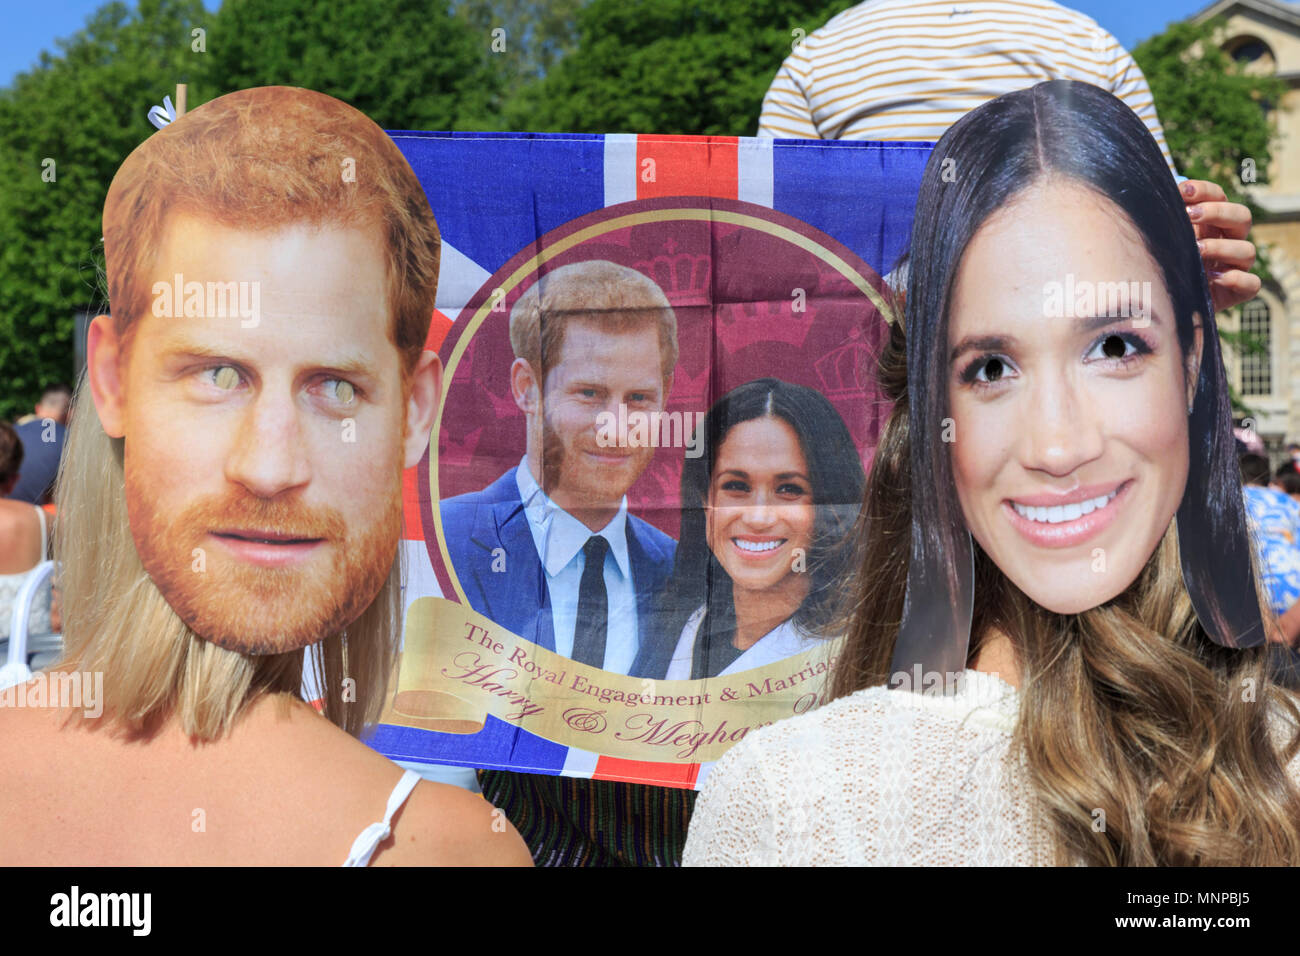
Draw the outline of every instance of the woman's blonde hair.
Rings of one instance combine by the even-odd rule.
[[[1058,862],[1115,865],[1300,865],[1300,790],[1286,770],[1300,749],[1300,711],[1294,697],[1270,679],[1268,646],[1232,647],[1262,638],[1263,622],[1232,447],[1226,388],[1210,300],[1190,225],[1160,152],[1139,120],[1116,98],[1085,84],[1054,81],[998,98],[964,117],[937,144],[923,179],[913,233],[904,323],[895,322],[879,363],[880,383],[894,406],[876,450],[859,525],[862,549],[853,586],[845,649],[830,682],[831,699],[891,680],[909,615],[932,611],[931,620],[955,618],[963,667],[982,641],[996,631],[1009,637],[1020,673],[1020,708],[1012,745],[1023,753],[1036,801],[1047,817]],[[949,446],[936,437],[948,405],[945,373],[948,297],[965,246],[986,216],[1049,172],[1069,177],[1115,199],[1136,226],[1164,273],[1175,308],[1180,348],[1188,355],[1194,313],[1205,316],[1204,346],[1189,428],[1193,458],[1183,505],[1136,580],[1112,601],[1074,616],[1049,613],[1013,585],[966,531],[952,476]],[[941,181],[942,162],[955,157],[959,183]],[[968,629],[962,617],[963,592],[971,610]]]
[[[146,140],[124,161],[107,194],[104,213],[105,275],[113,322],[123,343],[121,360],[124,368],[136,322],[149,311],[150,276],[168,217],[182,211],[239,228],[266,229],[297,222],[377,226],[383,231],[387,262],[389,337],[401,356],[403,405],[433,317],[441,238],[421,185],[392,139],[358,110],[323,94],[290,87],[265,87],[232,93],[200,106]],[[54,542],[63,610],[64,659],[56,666],[103,673],[106,712],[134,731],[174,714],[186,732],[206,741],[224,734],[251,701],[265,692],[299,696],[304,674],[304,650],[252,657],[204,641],[181,620],[143,568],[128,525],[122,441],[104,433],[82,376],[56,485],[58,513]],[[396,655],[401,613],[402,552],[399,547],[386,581],[369,607],[341,633],[325,636],[308,651],[308,669],[322,695],[324,716],[354,736],[378,719]]]

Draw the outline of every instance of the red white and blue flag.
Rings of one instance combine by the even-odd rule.
[[[919,182],[931,144],[800,141],[726,137],[392,132],[393,137],[424,186],[441,232],[442,248],[437,307],[427,347],[438,350],[455,338],[455,327],[483,298],[494,276],[523,253],[537,249],[546,236],[598,211],[684,196],[703,209],[761,207],[835,241],[877,277],[887,275],[906,249]],[[660,762],[626,759],[552,740],[495,716],[487,716],[478,733],[445,733],[414,726],[380,725],[367,742],[385,755],[405,763],[506,769],[697,787],[702,783],[701,762],[670,755]],[[454,598],[434,545],[428,484],[419,478],[428,461],[405,475],[405,609],[424,596]],[[718,396],[712,373],[698,386],[704,407]],[[876,432],[869,424],[861,439],[868,462]],[[775,340],[782,340],[779,315],[768,319]],[[819,369],[820,380],[854,373]],[[686,291],[665,287],[670,299]],[[780,261],[762,267],[779,273]],[[815,360],[830,351],[823,343]]]

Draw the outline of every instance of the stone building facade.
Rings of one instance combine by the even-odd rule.
[[[1224,328],[1244,328],[1268,343],[1268,356],[1238,356],[1229,349],[1225,359],[1229,374],[1244,402],[1257,412],[1253,427],[1266,444],[1276,465],[1287,442],[1300,441],[1300,3],[1271,0],[1218,0],[1192,17],[1194,22],[1224,16],[1227,25],[1219,40],[1223,49],[1246,68],[1275,75],[1286,83],[1286,91],[1270,111],[1278,126],[1270,164],[1257,183],[1245,187],[1259,208],[1251,239],[1267,253],[1273,279],[1265,284],[1258,298],[1220,317]]]

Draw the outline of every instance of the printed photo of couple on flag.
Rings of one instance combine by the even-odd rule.
[[[851,560],[851,534],[887,405],[867,375],[888,332],[887,287],[854,250],[805,222],[762,204],[724,197],[640,194],[576,217],[523,245],[466,297],[439,349],[446,373],[446,398],[415,480],[421,541],[413,562],[432,572],[408,589],[403,654],[375,746],[399,759],[443,762],[699,786],[699,768],[754,728],[814,707],[834,656],[838,589]],[[693,162],[710,141],[689,137],[669,143],[653,163],[671,176],[675,162]]]

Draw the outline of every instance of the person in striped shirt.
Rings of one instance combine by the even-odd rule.
[[[1151,132],[1173,173],[1177,175],[1145,76],[1123,46],[1093,19],[1050,0],[867,0],[840,13],[796,45],[780,67],[764,99],[758,133],[759,137],[893,141],[936,141],[961,115],[1003,94],[1057,78],[1079,80],[1103,88],[1130,106]],[[1217,309],[1226,309],[1255,297],[1261,280],[1250,273],[1256,249],[1247,239],[1252,217],[1244,205],[1226,202],[1222,188],[1206,181],[1184,180],[1180,187],[1196,229]]]

